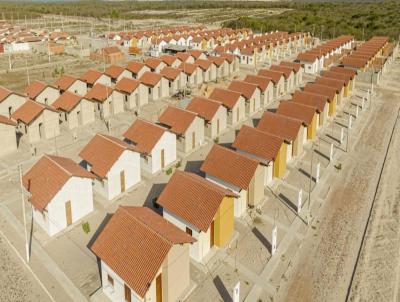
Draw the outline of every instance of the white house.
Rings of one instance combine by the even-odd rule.
[[[279,65],[271,65],[270,70],[280,72],[282,72],[284,76],[285,80],[285,90],[288,92],[294,89],[295,89],[295,75],[293,70],[291,67],[287,67]]]
[[[304,53],[302,53],[297,56],[296,62],[297,60],[300,64],[304,65],[304,73],[309,74],[314,74],[318,73],[321,68],[320,65],[318,56],[314,54]]]
[[[168,106],[160,116],[159,121],[162,125],[166,126],[171,132],[176,134],[178,142],[177,145],[178,150],[183,152],[186,154],[192,152],[199,147],[204,144],[205,140],[204,135],[204,120],[195,113],[187,110],[171,106]]]
[[[248,75],[244,78],[243,82],[251,83],[257,85],[261,92],[261,102],[263,107],[265,107],[273,101],[273,97],[274,85],[271,79],[270,78],[254,75]]]
[[[174,68],[178,68],[181,63],[181,62],[177,57],[170,55],[163,55],[158,58],[163,61],[167,66]]]
[[[187,294],[190,284],[190,265],[189,246],[196,240],[150,209],[143,207],[120,206],[105,226],[90,248],[98,258],[101,265],[101,281],[103,293],[112,301],[119,302],[129,301],[133,302],[158,301],[170,302],[179,301]]]
[[[108,86],[111,86],[112,84],[111,78],[98,70],[90,69],[84,73],[80,78],[80,79],[86,83],[87,87],[88,88],[94,87],[93,86],[98,83],[101,84]]]
[[[153,72],[145,72],[139,79],[140,82],[147,87],[148,91],[149,99],[149,101],[155,101],[160,99],[164,97],[168,97],[169,95],[169,83],[168,79],[161,75],[157,73]]]
[[[14,92],[2,86],[0,86],[0,115],[6,116],[7,117],[11,117],[12,113],[14,112],[21,106],[25,103],[26,99],[26,97],[17,93]]]
[[[127,65],[126,69],[131,72],[133,78],[135,79],[139,79],[145,72],[150,71],[151,71],[150,68],[143,63],[136,61],[130,61]]]
[[[185,87],[186,83],[186,77],[184,73],[179,69],[173,68],[168,66],[163,68],[160,72],[160,74],[168,80],[169,84],[169,94],[172,95],[179,91],[181,88]]]
[[[87,83],[75,77],[68,75],[63,75],[55,82],[55,86],[59,89],[61,93],[68,91],[78,95],[83,96],[87,93]]]
[[[152,72],[159,73],[163,68],[167,66],[162,60],[156,58],[150,57],[146,59],[144,63]]]
[[[246,102],[246,113],[249,115],[253,115],[253,114],[261,109],[261,90],[258,86],[258,85],[242,81],[238,81],[234,80],[229,84],[228,89],[240,93],[244,98]]]
[[[99,83],[97,83],[91,88],[85,96],[85,99],[91,100],[95,105],[95,114],[97,118],[107,118],[109,117],[125,111],[124,101],[124,97],[122,93],[112,88]]]
[[[37,223],[46,231],[49,236],[53,236],[81,219],[93,211],[93,201],[92,182],[94,177],[71,159],[57,156],[45,155],[23,176],[23,184],[25,188],[29,193],[29,201],[32,205],[34,209],[33,214],[33,219]]]
[[[116,90],[123,94],[125,109],[126,110],[138,109],[142,106],[148,104],[149,98],[148,90],[146,86],[142,84],[139,80],[128,78],[123,78],[119,80],[115,86],[115,90]]]
[[[269,78],[273,82],[274,86],[274,97],[277,98],[282,97],[285,93],[285,81],[283,73],[275,71],[264,69],[262,69],[258,71],[258,76],[261,76]]]
[[[203,80],[202,69],[197,65],[189,63],[182,63],[179,67],[179,68],[186,76],[186,83],[190,86],[198,86],[202,84]]]
[[[2,142],[2,146],[0,149],[0,156],[6,155],[11,153],[17,150],[17,146],[16,129],[17,124],[13,121],[5,116],[1,115],[0,116],[0,135]]]
[[[176,135],[170,132],[165,128],[142,119],[137,119],[123,135],[128,143],[133,144],[137,152],[141,153],[141,168],[145,171],[152,174],[156,173],[167,167],[177,160],[177,156]]]
[[[109,200],[113,199],[140,182],[141,178],[140,167],[140,154],[136,151],[135,147],[124,142],[114,137],[102,134],[96,134],[92,139],[79,154],[83,160],[81,164],[83,167],[96,176],[94,188],[97,191]]]
[[[111,65],[105,69],[104,74],[111,78],[112,83],[114,84],[118,82],[120,80],[126,77],[127,78],[132,78],[132,73],[127,69],[126,69],[123,67],[115,65]]]
[[[60,95],[60,94],[59,90],[55,87],[36,80],[35,80],[26,87],[24,91],[27,96],[31,99],[43,104],[48,105],[52,105],[52,104]]]

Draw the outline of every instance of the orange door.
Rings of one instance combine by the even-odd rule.
[[[162,302],[162,275],[161,273],[157,276],[156,281],[156,302]]]
[[[65,204],[66,219],[67,225],[68,226],[72,224],[72,212],[71,201],[67,201]]]
[[[125,192],[125,175],[124,171],[121,171],[120,174],[120,181],[121,189],[121,193],[124,192]]]
[[[165,152],[163,148],[161,151],[161,168],[164,168],[165,166]]]

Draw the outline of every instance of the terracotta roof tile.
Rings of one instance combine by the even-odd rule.
[[[222,57],[228,60],[229,63],[232,63],[234,61],[235,57],[235,55],[227,53],[224,53],[220,55]]]
[[[89,90],[85,96],[87,99],[95,101],[102,102],[106,101],[108,97],[112,94],[113,90],[112,88],[102,84],[98,83],[97,83]]]
[[[343,72],[329,71],[323,71],[322,74],[325,77],[336,79],[338,79],[346,81],[346,84],[348,84],[350,80],[354,78],[355,77],[350,74],[342,73]]]
[[[292,97],[292,101],[306,105],[312,106],[317,108],[317,109],[320,113],[324,111],[325,106],[326,106],[328,101],[328,97],[318,94],[311,93],[303,91],[300,91],[296,90]]]
[[[229,84],[228,89],[234,91],[238,92],[247,100],[249,100],[253,95],[256,90],[257,88],[258,90],[258,85],[250,83],[243,81],[236,81],[234,80]]]
[[[14,126],[18,125],[15,122],[8,118],[2,115],[0,115],[0,124],[4,124]]]
[[[74,84],[76,80],[77,82],[77,78],[69,75],[63,75],[55,82],[55,86],[59,89],[65,91],[73,84]]]
[[[144,73],[139,79],[140,82],[147,86],[151,86],[154,87],[160,80],[161,82],[162,77],[160,74],[148,71]]]
[[[346,81],[337,79],[329,78],[330,77],[321,76],[323,77],[318,77],[315,79],[315,83],[331,87],[336,89],[340,92],[344,87],[346,85]]]
[[[179,52],[175,54],[175,57],[179,59],[182,62],[186,62],[187,60],[191,55],[189,53],[185,52]]]
[[[169,130],[176,134],[181,135],[185,133],[185,132],[195,119],[198,114],[183,109],[171,106],[168,106],[164,111],[159,118],[160,123],[167,126]]]
[[[25,90],[24,91],[27,96],[32,99],[35,99],[48,85],[42,82],[36,80],[32,82],[25,88]]]
[[[177,79],[180,74],[181,74],[181,70],[179,69],[174,68],[167,66],[160,71],[160,74],[169,80],[173,81],[173,80]]]
[[[60,110],[60,109],[66,112],[70,112],[73,109],[78,105],[82,98],[82,97],[78,95],[68,91],[66,91],[59,97],[58,97],[52,105],[55,109]]]
[[[208,58],[207,59],[212,62],[219,67],[220,66],[222,66],[226,59],[224,57],[218,56],[208,56]]]
[[[127,66],[126,69],[134,74],[138,74],[142,68],[146,66],[145,64],[137,61],[130,61]]]
[[[306,126],[310,125],[315,114],[316,109],[317,108],[297,103],[290,101],[284,101],[279,104],[278,110],[277,108],[277,113],[286,116],[302,121]]]
[[[73,176],[83,178],[93,178],[93,176],[78,164],[68,158],[49,155],[44,155],[23,177],[23,186],[30,192],[30,196],[29,200],[35,208],[41,211],[45,209],[47,205],[62,188],[69,179]]]
[[[193,57],[196,59],[198,59],[203,53],[204,55],[204,52],[200,50],[196,50],[192,49],[187,51],[189,52],[188,53]]]
[[[207,156],[201,167],[201,171],[234,185],[242,189],[247,189],[253,177],[258,166],[259,162],[249,157],[229,149],[222,147],[218,145],[214,145]]]
[[[241,96],[242,95],[238,92],[222,88],[215,88],[210,95],[209,98],[220,102],[226,107],[230,109],[232,109],[236,104],[239,100]]]
[[[278,83],[281,78],[283,77],[283,73],[281,72],[273,71],[265,69],[262,69],[258,71],[258,75],[261,76],[263,76],[269,78],[273,81],[274,84]]]
[[[198,66],[203,70],[207,70],[209,69],[211,64],[213,63],[209,61],[204,59],[198,59],[193,63]]]
[[[178,68],[184,72],[186,74],[192,75],[196,70],[198,67],[197,65],[189,63],[181,63],[179,67]]]
[[[283,138],[279,137],[246,125],[243,125],[240,130],[232,146],[236,149],[238,149],[248,153],[254,155],[267,161],[275,161],[276,158],[283,143]]]
[[[134,143],[136,151],[145,154],[150,154],[152,150],[157,143],[161,138],[166,131],[166,129],[158,125],[152,123],[148,121],[142,119],[138,119],[133,122],[129,129],[122,135],[127,139]]]
[[[211,121],[221,105],[222,105],[221,102],[220,102],[202,97],[197,97],[197,96],[192,98],[191,102],[189,104],[186,108],[188,110],[197,113],[199,116],[207,121]]]
[[[296,73],[301,69],[301,64],[299,63],[291,62],[281,61],[280,64],[281,66],[285,66],[290,67],[294,69]]]
[[[169,55],[163,55],[158,58],[163,61],[167,66],[171,66],[177,59],[175,56]]]
[[[136,90],[139,86],[140,85],[140,81],[135,79],[132,79],[124,77],[116,83],[115,88],[118,91],[130,94]]]
[[[297,55],[297,60],[301,62],[314,62],[318,59],[318,55],[309,53],[301,53]]]
[[[90,69],[84,73],[80,78],[80,79],[89,84],[93,84],[92,85],[104,74],[100,72],[100,71],[92,69]]]
[[[289,141],[293,141],[297,138],[302,122],[297,119],[293,119],[289,117],[275,113],[270,112],[266,111],[268,112],[264,112],[257,126],[257,129],[261,130],[276,136],[281,137]]]
[[[269,78],[261,76],[253,75],[246,75],[245,79],[243,81],[257,85],[260,89],[260,90],[264,92],[267,88],[270,82],[271,84],[272,82],[273,81]]]
[[[103,261],[135,291],[140,297],[144,298],[151,284],[173,245],[178,244],[191,243],[196,240],[148,208],[140,207],[136,207],[120,206],[104,228],[93,244],[91,250]]]
[[[7,97],[13,93],[12,91],[2,86],[0,86],[0,102],[1,102],[7,98]]]
[[[197,228],[203,232],[207,232],[224,197],[227,196],[234,196],[233,192],[223,188],[195,174],[176,170],[176,171],[169,181],[167,185],[157,200],[157,203],[170,212],[176,215]]]
[[[159,59],[155,58],[150,58],[152,57],[145,59],[145,65],[149,67],[151,69],[156,69],[163,61]]]
[[[83,148],[79,154],[80,157],[91,165],[91,172],[102,178],[105,178],[108,172],[121,155],[125,150],[136,151],[135,147],[124,142],[114,137],[102,134],[96,134],[87,145]]]
[[[335,67],[331,67],[329,71],[331,71],[337,73],[341,73],[346,74],[351,76],[351,78],[355,77],[357,75],[357,71],[350,69],[342,67],[338,67],[334,66]]]
[[[105,74],[113,79],[114,79],[118,78],[124,71],[126,69],[120,66],[114,65],[112,65],[108,67],[105,70],[104,74]]]
[[[312,83],[307,83],[304,88],[304,91],[322,95],[326,96],[329,98],[329,102],[331,102],[334,98],[337,92],[337,89],[333,88],[323,85]]]
[[[287,67],[279,65],[271,65],[270,69],[271,71],[275,71],[282,72],[284,75],[285,79],[289,79],[288,78],[293,70],[291,67]]]
[[[27,100],[24,104],[17,109],[11,116],[12,118],[13,119],[17,121],[21,121],[26,124],[29,124],[41,114],[45,109],[50,110],[56,112],[54,108],[41,103],[36,102],[32,100]]]

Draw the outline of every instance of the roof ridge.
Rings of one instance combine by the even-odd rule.
[[[110,142],[114,144],[124,148],[125,149],[127,149],[127,147],[123,145],[118,143],[115,141],[111,139],[110,140],[110,136],[100,133],[99,133],[95,135],[98,135]],[[116,138],[117,139],[119,140],[120,139]]]
[[[164,127],[162,127],[162,126],[147,120],[143,118],[137,118],[137,119],[134,123],[137,121],[141,121],[152,126],[160,128],[160,130],[166,131],[168,130]]]
[[[191,179],[197,183],[207,187],[215,192],[225,193],[224,192],[224,188],[220,187],[217,185],[203,178],[196,174],[189,172],[188,172],[177,170],[177,172],[185,177],[187,177]]]
[[[71,173],[61,165],[53,159],[52,160],[51,155],[45,154],[44,156],[57,166],[62,170],[69,176],[70,176],[70,177],[74,175]]]

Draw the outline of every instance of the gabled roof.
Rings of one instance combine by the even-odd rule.
[[[0,103],[4,100],[10,95],[13,93],[12,91],[2,86],[0,86]]]
[[[188,63],[181,63],[179,67],[177,67],[185,73],[191,75],[192,75],[194,71],[195,73],[196,68],[198,68],[198,66],[194,64]]]
[[[219,67],[219,66],[223,65],[223,64],[227,59],[223,57],[219,56],[213,56],[209,55],[207,59],[212,62]]]
[[[250,83],[243,81],[238,81],[234,80],[229,84],[228,89],[230,90],[238,92],[247,100],[249,100],[253,95],[256,90],[257,88],[258,90],[258,85]]]
[[[311,93],[311,92],[302,91],[296,90],[292,97],[293,101],[306,105],[312,106],[317,108],[317,109],[320,113],[323,112],[326,105],[329,100],[329,98],[323,95]]]
[[[75,162],[68,158],[50,155],[44,155],[23,177],[23,185],[31,193],[29,200],[36,209],[43,211],[49,203],[62,188],[71,177],[90,178],[94,178],[91,174]]]
[[[218,145],[214,145],[207,156],[201,167],[201,171],[234,185],[242,189],[247,189],[252,179],[259,164],[259,162],[252,158],[229,149]]]
[[[307,62],[312,63],[319,59],[319,56],[315,54],[307,53],[299,53],[296,60],[300,61],[301,62]]]
[[[346,81],[338,79],[331,78],[323,76],[322,77],[318,77],[315,79],[315,83],[331,87],[336,89],[340,92],[344,87],[346,85]]]
[[[193,122],[197,116],[197,114],[183,109],[171,106],[168,106],[164,111],[159,118],[160,123],[167,126],[171,132],[182,136],[185,132]]]
[[[346,86],[349,82],[349,81],[353,79],[355,77],[350,74],[351,73],[346,73],[334,71],[323,71],[322,74],[325,78],[326,77],[337,79],[340,79],[346,81]]]
[[[104,74],[112,78],[112,79],[116,79],[117,78],[124,72],[125,68],[116,65],[112,65],[108,67],[105,70]]]
[[[156,69],[162,62],[163,64],[163,61],[159,59],[150,57],[145,60],[145,65],[152,69]]]
[[[279,65],[271,65],[270,69],[271,71],[275,71],[282,72],[286,80],[288,78],[293,71],[293,68],[289,67],[287,67]]]
[[[212,63],[213,62],[203,59],[198,59],[193,63],[198,66],[202,69],[204,70],[208,70],[210,66]]]
[[[175,57],[179,59],[182,62],[186,62],[187,60],[191,55],[189,53],[185,52],[179,52],[175,54]]]
[[[91,165],[91,172],[100,177],[105,178],[108,172],[124,151],[128,150],[132,151],[136,151],[136,148],[132,145],[130,145],[114,137],[102,134],[96,134],[90,141],[81,151],[79,154],[80,157]]]
[[[315,114],[316,108],[314,107],[309,106],[297,103],[290,101],[284,101],[279,104],[278,110],[277,108],[277,113],[289,117],[300,120],[301,122],[307,126],[309,126],[310,125]]]
[[[225,196],[234,196],[233,192],[223,188],[195,174],[176,170],[156,202],[169,212],[181,218],[203,232],[207,232]]]
[[[160,74],[169,80],[173,81],[174,80],[179,76],[182,71],[180,69],[174,68],[167,66],[160,71]]]
[[[331,71],[337,73],[341,73],[346,74],[351,76],[351,78],[352,78],[357,75],[357,71],[343,67],[331,67],[329,71]]]
[[[59,89],[65,91],[73,84],[78,80],[77,78],[69,75],[63,75],[55,82],[55,86]]]
[[[142,68],[146,66],[145,64],[137,61],[130,61],[127,66],[126,69],[134,74],[138,74]]]
[[[207,121],[211,121],[218,110],[222,103],[214,100],[208,99],[204,97],[200,97],[196,96],[197,97],[193,97],[191,101],[186,108],[188,110],[197,113],[199,116]]]
[[[163,55],[158,58],[163,61],[166,65],[170,66],[177,60],[179,59],[174,56],[170,55]]]
[[[97,70],[91,69],[90,69],[84,73],[80,78],[83,81],[89,84],[93,84],[92,85],[103,75],[103,73]]]
[[[263,76],[269,78],[273,81],[274,84],[278,83],[281,78],[285,76],[282,74],[284,73],[275,71],[264,69],[260,69],[258,73],[259,76]]]
[[[63,94],[58,97],[52,105],[55,109],[60,110],[62,110],[66,112],[70,112],[73,109],[78,105],[82,98],[82,97],[76,94],[69,91],[65,91]]]
[[[199,50],[192,49],[188,50],[188,53],[193,57],[196,59],[198,59],[203,53],[204,55],[204,52],[200,50]]]
[[[230,109],[232,109],[236,104],[239,100],[241,96],[242,95],[238,92],[227,89],[221,88],[215,88],[210,95],[209,98],[220,102],[226,107]]]
[[[24,104],[17,109],[11,116],[12,118],[13,119],[17,121],[21,121],[26,124],[29,124],[40,115],[43,111],[47,109],[48,110],[56,112],[56,111],[53,107],[40,103],[36,102],[32,100],[27,100]]]
[[[138,119],[133,122],[129,129],[122,135],[127,139],[134,143],[136,151],[145,154],[150,154],[152,150],[157,143],[161,138],[166,131],[166,129],[158,125],[152,123],[148,121],[142,119]]]
[[[152,72],[146,71],[139,79],[140,82],[147,86],[151,86],[154,87],[162,78],[162,76],[160,74]]]
[[[104,228],[93,244],[91,250],[103,261],[135,291],[140,297],[144,298],[150,286],[172,247],[177,244],[192,243],[196,240],[148,208],[140,207],[120,206]]]
[[[245,79],[242,81],[249,83],[251,83],[257,85],[260,89],[261,91],[265,91],[270,83],[272,83],[272,80],[269,78],[261,76],[253,75],[246,75]]]
[[[275,161],[281,147],[283,143],[283,138],[270,134],[249,126],[243,125],[238,134],[232,146],[236,149],[238,149],[248,153],[254,155],[267,161]]]
[[[305,92],[309,92],[326,96],[329,98],[329,102],[333,101],[334,98],[337,92],[338,92],[337,89],[323,85],[308,82],[305,86],[304,89]]]
[[[294,141],[297,137],[302,123],[300,120],[291,118],[283,115],[266,111],[263,114],[257,126],[257,129],[261,130],[276,136],[281,137],[289,141]]]
[[[302,66],[301,65],[300,63],[290,62],[285,61],[281,61],[280,64],[281,66],[285,66],[293,68],[296,73],[300,70]]]
[[[7,116],[0,115],[0,124],[3,124],[12,126],[16,126],[17,124],[9,118],[5,117]]]
[[[35,99],[45,88],[50,87],[56,89],[56,88],[49,85],[40,81],[35,80],[29,84],[25,89],[24,91],[27,96],[32,99]]]
[[[117,90],[121,92],[128,93],[130,94],[131,93],[135,91],[140,84],[140,81],[135,79],[132,79],[124,77],[116,83],[115,88]]]
[[[106,101],[113,91],[113,88],[107,86],[99,83],[96,83],[87,93],[85,96],[87,99],[96,101],[101,102],[102,102]]]

